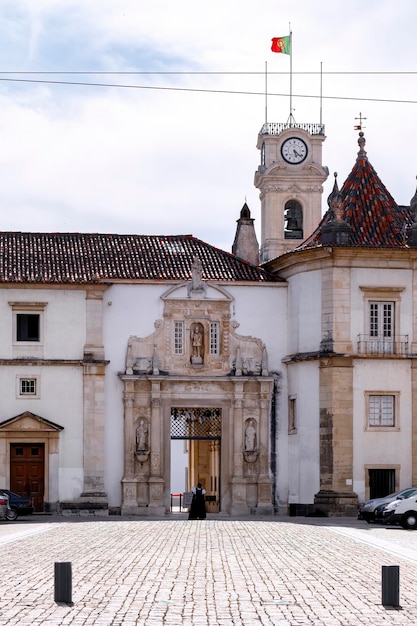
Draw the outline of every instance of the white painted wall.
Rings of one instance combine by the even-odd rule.
[[[314,502],[314,496],[320,489],[320,453],[319,430],[320,417],[319,410],[319,366],[317,361],[310,361],[291,364],[288,369],[288,396],[296,397],[296,432],[288,435],[288,502],[310,504]]]
[[[400,489],[411,486],[412,469],[411,464],[412,428],[411,365],[409,361],[371,360],[357,360],[355,362],[354,373],[354,403],[353,407],[354,431],[354,449],[353,480],[354,490],[358,495],[360,501],[365,501],[365,465],[372,464],[379,464],[383,466],[400,465]],[[372,392],[379,393],[399,392],[400,396],[399,403],[398,428],[383,431],[379,430],[372,431],[366,428],[367,418],[366,411],[365,392]]]
[[[290,277],[288,281],[288,353],[292,354],[300,352],[318,351],[322,337],[322,295],[322,280],[320,271],[310,271]]]
[[[62,285],[60,289],[20,289],[0,288],[0,318],[2,322],[0,326],[0,358],[12,358],[13,352],[12,331],[13,310],[8,302],[38,302],[47,303],[43,310],[43,350],[42,357],[48,359],[78,359],[83,358],[83,350],[85,342],[86,314],[86,306],[85,291],[81,289],[65,289]],[[20,356],[31,353],[32,346],[22,346],[20,350]]]

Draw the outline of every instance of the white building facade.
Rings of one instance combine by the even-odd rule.
[[[0,324],[0,485],[33,498],[37,510],[98,514],[161,515],[168,513],[182,474],[184,492],[200,481],[206,487],[208,511],[236,516],[252,514],[356,514],[358,501],[417,483],[417,379],[415,371],[417,300],[415,201],[408,207],[397,207],[368,160],[362,133],[355,166],[339,192],[336,181],[325,216],[321,218],[321,195],[328,170],[322,164],[323,126],[314,124],[267,124],[257,138],[262,161],[254,177],[261,199],[262,233],[259,249],[248,206],[243,206],[231,255],[190,236],[1,233]],[[177,453],[179,471],[172,478]]]

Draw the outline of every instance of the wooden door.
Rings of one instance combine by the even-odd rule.
[[[38,444],[11,444],[11,481],[10,490],[24,497],[31,497],[36,511],[42,512],[44,508],[44,444]]]

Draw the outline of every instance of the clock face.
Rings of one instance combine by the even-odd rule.
[[[293,137],[284,141],[281,147],[281,153],[284,160],[291,164],[297,164],[302,162],[306,159],[308,151],[307,144],[300,138]]]

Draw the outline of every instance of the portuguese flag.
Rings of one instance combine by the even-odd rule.
[[[278,53],[289,54],[291,53],[291,36],[285,36],[283,37],[278,37],[272,38],[272,44],[271,48],[272,52]]]

